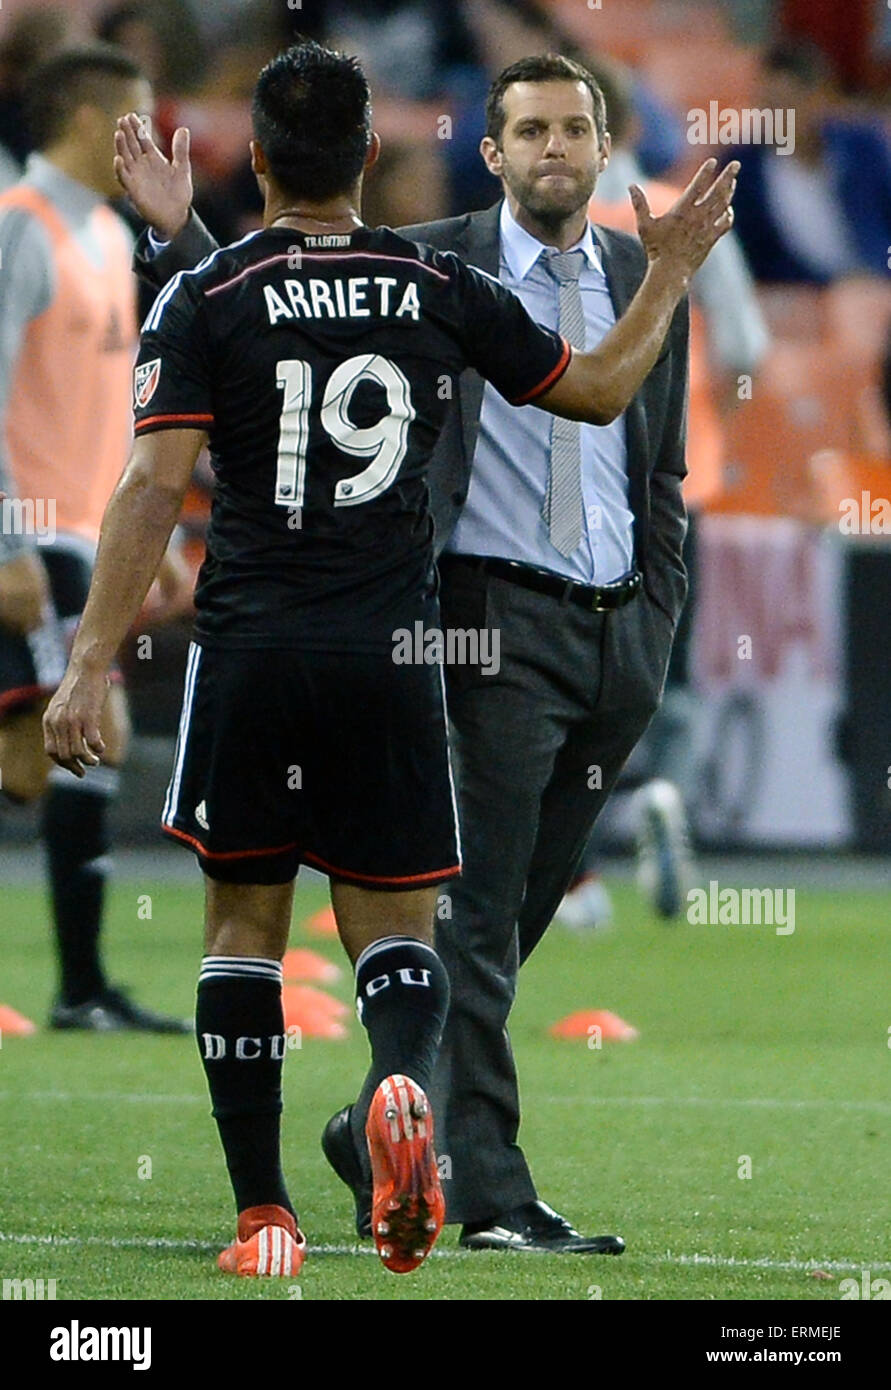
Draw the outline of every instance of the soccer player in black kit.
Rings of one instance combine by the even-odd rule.
[[[558,334],[535,325],[516,298],[485,274],[385,229],[365,228],[358,213],[363,173],[378,157],[367,84],[356,60],[304,43],[278,56],[261,72],[254,97],[253,167],[265,195],[264,227],[170,281],[145,322],[135,374],[135,443],[130,463],[106,512],[94,578],[66,676],[45,717],[46,751],[77,776],[98,760],[106,673],[158,567],[200,448],[208,441],[217,481],[173,771],[163,814],[165,832],[195,850],[206,878],[206,930],[196,1009],[197,1037],[238,1210],[237,1240],[219,1257],[220,1268],[242,1275],[295,1275],[306,1253],[280,1162],[281,1071],[285,1045],[280,983],[296,873],[303,862],[327,872],[341,941],[355,967],[358,1008],[371,1044],[371,1066],[355,1108],[364,1118],[373,1185],[373,1234],[383,1263],[396,1273],[413,1269],[431,1249],[445,1216],[426,1095],[448,1003],[448,978],[431,943],[436,887],[461,870],[440,666],[394,662],[394,633],[439,627],[425,471],[457,375],[472,365],[515,405],[530,401],[571,418],[605,424],[623,410],[655,362],[687,280],[732,220],[733,168],[713,182],[714,162],[705,165],[667,217],[651,220],[642,193],[633,195],[649,229],[650,270],[625,316],[592,353],[575,352]]]

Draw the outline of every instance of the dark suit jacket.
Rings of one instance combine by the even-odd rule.
[[[686,404],[689,313],[686,299],[677,309],[662,355],[626,411],[626,429],[630,508],[634,517],[635,556],[652,599],[676,622],[686,596],[686,574],[682,558],[686,519],[681,489],[685,473]],[[429,478],[438,554],[452,532],[467,495],[480,418],[484,381],[470,368],[460,378],[459,391],[430,462]],[[500,203],[485,211],[400,229],[399,234],[455,255],[498,278]],[[646,256],[638,239],[624,233],[595,227],[616,318],[624,313],[645,274]],[[177,271],[192,268],[200,258],[216,248],[216,242],[194,213],[184,231],[152,260],[146,260],[144,237],[137,243],[135,264],[138,275],[159,288]]]

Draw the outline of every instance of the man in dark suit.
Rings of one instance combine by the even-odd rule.
[[[625,415],[608,427],[553,425],[544,411],[503,405],[473,372],[464,373],[430,470],[444,629],[498,629],[499,670],[458,664],[446,670],[465,864],[437,928],[437,944],[452,978],[452,998],[435,1089],[439,1152],[447,1158],[448,1220],[461,1223],[464,1247],[620,1253],[625,1243],[617,1236],[584,1237],[539,1198],[517,1138],[519,1122],[517,1079],[506,1026],[521,965],[540,941],[566,888],[600,809],[659,703],[675,626],[685,598],[683,482],[688,311],[681,302],[661,356]],[[629,304],[645,274],[648,253],[636,238],[588,225],[587,203],[611,149],[602,94],[586,69],[551,54],[517,63],[496,80],[490,96],[482,156],[505,190],[505,200],[485,212],[403,229],[403,234],[455,254],[511,287],[533,315],[581,347],[599,341]],[[154,185],[141,207],[157,230],[138,249],[138,270],[159,285],[216,245],[188,208],[186,134],[178,133],[170,166],[145,139],[145,180]],[[330,1162],[355,1192],[360,1230],[369,1204],[361,1162],[361,1124],[345,1109],[329,1123],[322,1143]],[[138,203],[141,190],[121,135],[118,147],[123,180]],[[650,215],[638,203],[641,235],[646,240]]]

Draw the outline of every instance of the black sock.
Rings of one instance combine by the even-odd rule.
[[[433,947],[412,938],[396,936],[381,939],[365,949],[356,964],[356,989],[361,1021],[368,1032],[372,1055],[371,1066],[351,1115],[351,1126],[356,1147],[364,1162],[367,1153],[364,1129],[370,1103],[380,1082],[389,1074],[400,1073],[412,1079],[425,1091],[429,1089],[448,1008],[449,982],[445,968]]]
[[[96,767],[79,783],[66,772],[52,771],[42,808],[41,831],[45,846],[60,975],[60,1002],[72,1007],[101,995],[106,986],[98,949],[106,883],[110,865],[107,857],[110,848],[109,815],[119,778],[116,768]]]
[[[254,957],[206,956],[202,962],[196,1002],[196,1034],[238,1211],[261,1205],[279,1205],[294,1214],[282,1174],[280,1149],[281,1077],[286,1041],[282,1005],[282,963]]]

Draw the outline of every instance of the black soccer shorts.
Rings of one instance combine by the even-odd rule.
[[[213,879],[246,884],[276,884],[290,881],[304,862],[333,877],[372,889],[403,890],[439,884],[460,873],[460,852],[454,791],[449,758],[442,671],[438,665],[395,665],[390,653],[220,649],[191,644],[173,772],[162,816],[163,830],[194,850],[205,873]]]
[[[88,595],[93,567],[87,554],[61,545],[38,547],[38,556],[46,569],[50,593],[50,608],[42,625],[25,636],[0,629],[0,720],[24,712],[55,691],[64,675],[71,643]],[[120,681],[120,673],[116,667],[111,674],[113,681]]]

